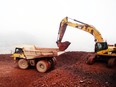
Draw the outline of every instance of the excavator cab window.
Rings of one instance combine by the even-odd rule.
[[[95,52],[97,52],[103,50],[108,49],[108,47],[107,42],[97,42],[95,45]]]

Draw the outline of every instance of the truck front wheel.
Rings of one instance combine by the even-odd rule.
[[[20,59],[18,62],[18,64],[19,68],[23,69],[27,69],[29,66],[28,61],[24,59]]]
[[[45,72],[50,68],[50,63],[48,61],[44,60],[41,60],[37,62],[36,67],[37,71],[44,73]]]

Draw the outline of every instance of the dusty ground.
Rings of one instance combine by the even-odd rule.
[[[46,73],[41,73],[37,72],[35,68],[31,68],[26,70],[22,70],[18,68],[16,63],[9,57],[11,55],[0,55],[0,87],[116,87],[116,66],[113,68],[107,68],[105,63],[98,62],[93,65],[87,65],[85,62],[85,58],[88,53],[86,52],[68,52],[63,54],[58,57],[57,58],[58,61],[56,66],[55,69],[52,70]]]

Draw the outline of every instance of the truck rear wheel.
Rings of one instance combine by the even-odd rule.
[[[41,60],[37,62],[36,67],[37,71],[44,73],[45,72],[50,68],[50,63],[48,61],[44,60]]]
[[[48,60],[50,62],[51,66],[51,68],[54,68],[56,64],[56,58],[54,57]]]
[[[52,59],[55,66],[57,62],[57,59],[54,57]]]
[[[20,59],[18,62],[18,64],[19,68],[23,69],[27,69],[29,66],[28,61],[24,59]]]

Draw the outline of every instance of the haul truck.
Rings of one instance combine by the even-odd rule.
[[[17,61],[19,68],[24,69],[26,69],[30,66],[35,66],[37,70],[37,71],[45,73],[43,72],[45,72],[52,68],[56,65],[56,58],[54,57],[58,56],[58,48],[39,48],[33,45],[24,45],[26,46],[22,45],[24,46],[18,46],[15,48],[15,52],[14,53],[12,56],[14,59],[15,60]]]

